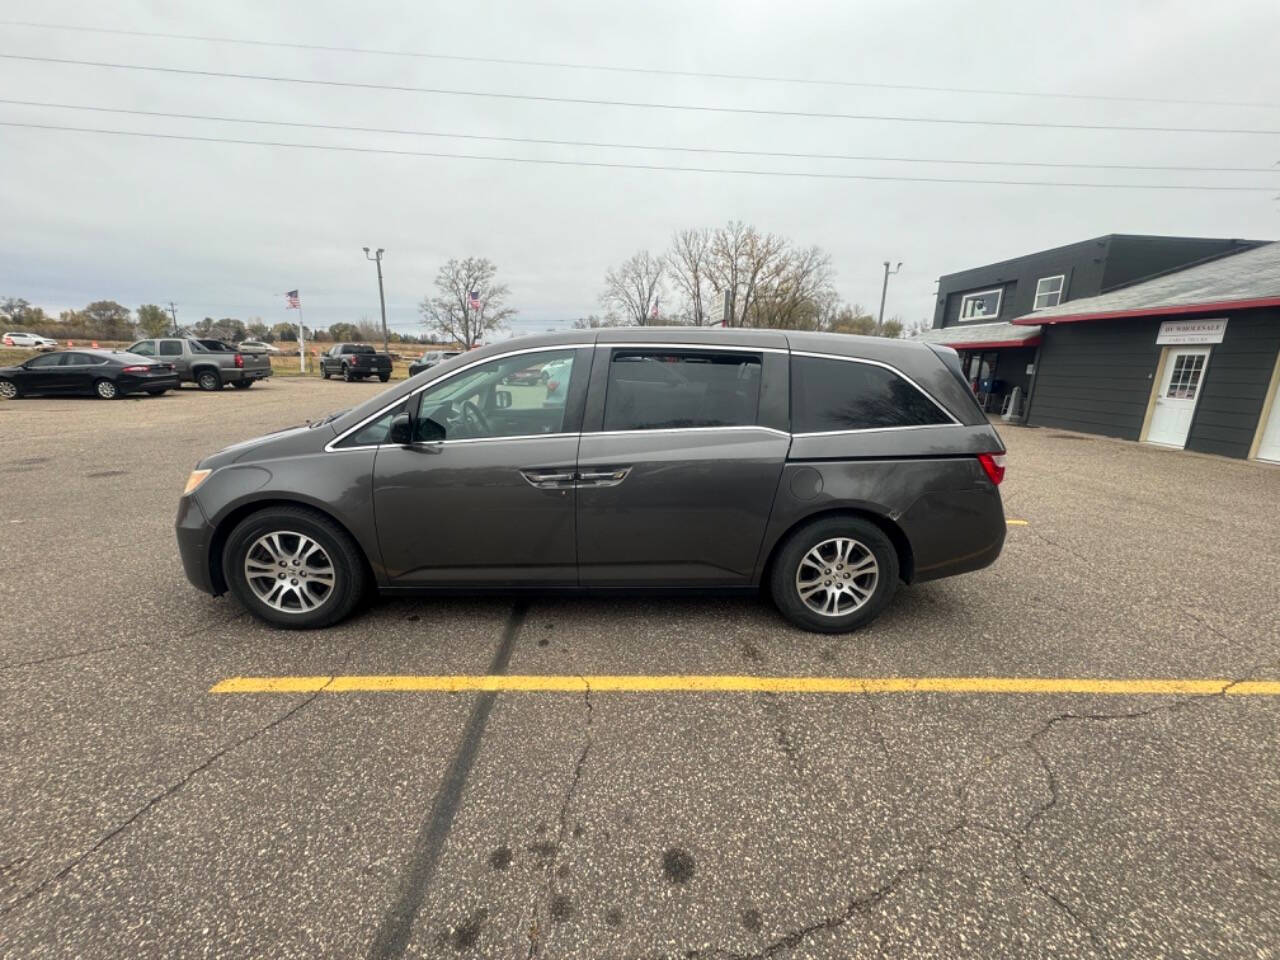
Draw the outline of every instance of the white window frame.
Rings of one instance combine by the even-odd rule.
[[[1061,274],[1038,279],[1032,308],[1032,312],[1056,306],[1062,302],[1065,289],[1065,274]],[[1056,280],[1061,281],[1057,291],[1051,291],[1047,293],[1041,293],[1041,284]],[[1057,299],[1054,303],[1041,305],[1040,300],[1042,296],[1050,296],[1057,293]]]
[[[986,321],[991,322],[997,321],[1002,306],[1003,288],[995,288],[993,289],[964,294],[961,301],[958,317],[958,322]],[[995,312],[991,314],[984,314],[971,317],[965,317],[965,305],[971,300],[990,297],[993,293],[996,298]]]

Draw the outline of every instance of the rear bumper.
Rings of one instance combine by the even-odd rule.
[[[265,379],[271,376],[273,371],[271,369],[259,370],[254,370],[238,368],[234,368],[220,371],[224,382],[251,381]]]
[[[139,377],[127,375],[122,375],[117,378],[117,388],[123,392],[131,392],[156,389],[177,389],[180,384],[180,377],[175,373],[169,376],[151,377]]]
[[[184,572],[191,583],[202,591],[216,596],[220,591],[213,585],[209,561],[209,553],[212,528],[195,498],[189,495],[180,499],[175,531]]]

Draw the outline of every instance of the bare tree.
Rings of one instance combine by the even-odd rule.
[[[725,227],[713,231],[710,242],[711,260],[710,274],[714,290],[730,302],[726,310],[726,324],[733,326],[752,325],[753,304],[761,292],[777,280],[785,265],[781,260],[786,248],[786,241],[772,234],[761,234],[754,227],[732,220]]]
[[[424,325],[433,333],[447,340],[459,343],[465,351],[471,349],[488,333],[502,328],[504,321],[517,311],[504,305],[509,292],[507,285],[495,282],[496,266],[486,258],[469,257],[463,260],[451,259],[439,269],[434,284],[438,292],[435,297],[425,297],[419,306]]]
[[[708,310],[713,293],[711,281],[711,236],[706,229],[684,229],[673,234],[671,249],[666,256],[666,263],[674,284],[684,299],[686,315],[689,323],[696,326],[702,326],[720,319],[708,316]]]
[[[832,280],[833,272],[830,255],[816,245],[802,250],[780,249],[764,267],[765,274],[757,284],[757,292],[747,320],[751,325],[784,329],[819,329],[823,324],[824,316],[834,312],[836,296]]]
[[[666,264],[662,258],[652,256],[648,251],[640,251],[617,267],[607,271],[605,278],[605,288],[600,297],[601,304],[621,312],[624,324],[644,326],[651,323],[658,318]]]

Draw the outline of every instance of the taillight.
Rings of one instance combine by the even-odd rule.
[[[239,368],[243,368],[244,364],[244,359],[242,354],[236,353],[234,359],[234,363],[235,367]]]
[[[1006,469],[1006,457],[1005,453],[993,454],[983,453],[978,455],[978,459],[984,471],[993,484],[998,486],[1004,478]]]
[[[558,380],[553,379],[548,381],[547,386],[547,391],[548,395],[556,393],[560,385]]]
[[[144,373],[150,371],[153,367],[150,365],[132,365],[123,367],[121,372],[128,373]]]

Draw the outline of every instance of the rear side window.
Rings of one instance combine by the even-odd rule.
[[[183,351],[181,342],[176,340],[164,340],[159,342],[159,354],[162,356],[181,356]]]
[[[757,421],[762,368],[760,355],[722,352],[673,352],[669,350],[626,350],[613,353],[610,365],[604,412],[603,430],[614,431],[754,425]]]
[[[945,424],[953,422],[937,404],[901,376],[885,368],[865,363],[809,357],[793,356],[791,363],[791,397],[792,429],[794,433],[811,433]]]

